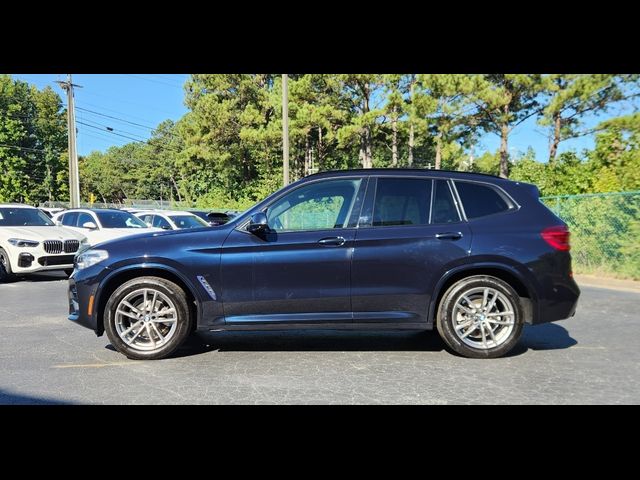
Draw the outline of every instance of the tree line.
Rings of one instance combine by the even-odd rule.
[[[387,167],[441,168],[483,172],[536,183],[545,195],[640,189],[640,115],[636,113],[617,118],[609,115],[614,107],[639,95],[639,75],[588,74],[540,75],[510,74],[291,74],[289,84],[291,180],[328,169]],[[147,142],[134,142],[102,152],[96,151],[79,160],[83,201],[93,197],[102,202],[120,202],[127,198],[170,199],[210,207],[244,208],[279,188],[282,181],[282,76],[273,74],[193,74],[184,85],[187,112],[180,120],[161,122]],[[4,75],[0,79],[0,166],[3,172],[0,187],[0,201],[14,200],[32,202],[68,198],[66,187],[66,129],[61,100],[49,87],[41,91]],[[513,129],[532,117],[550,139],[546,159],[536,158],[532,150],[512,157],[508,145]],[[585,135],[594,135],[595,147],[591,150],[557,153],[562,142]],[[479,152],[480,139],[489,132],[501,139],[496,152]],[[592,129],[584,124],[591,115],[610,116]]]

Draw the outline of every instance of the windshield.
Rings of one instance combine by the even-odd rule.
[[[39,210],[34,208],[18,208],[4,207],[0,209],[0,226],[54,226],[54,223],[43,213]]]
[[[128,212],[122,211],[94,211],[98,218],[103,228],[148,228],[148,226],[141,220]]]
[[[174,216],[168,216],[176,225],[180,229],[201,227],[205,226],[209,226],[209,224],[200,218],[194,215],[178,215]]]

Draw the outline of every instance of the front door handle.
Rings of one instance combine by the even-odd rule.
[[[439,233],[435,235],[435,239],[440,239],[457,240],[463,237],[463,234],[460,232],[445,232],[443,233]]]
[[[344,238],[339,236],[340,237],[332,237],[324,238],[318,241],[319,244],[325,246],[341,246],[345,243],[345,239]]]

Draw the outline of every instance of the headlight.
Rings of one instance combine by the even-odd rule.
[[[76,258],[80,256],[82,253],[91,248],[91,245],[86,237],[85,237],[80,241],[80,245],[78,250],[76,253]]]
[[[27,247],[31,248],[36,247],[39,245],[39,241],[29,240],[23,239],[11,238],[7,241],[12,245],[13,245],[17,247]]]
[[[109,258],[108,252],[104,250],[89,250],[77,256],[76,261],[77,269],[80,270],[90,267],[100,262]]]

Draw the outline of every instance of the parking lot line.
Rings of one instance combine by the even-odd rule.
[[[110,366],[117,366],[138,364],[141,362],[129,361],[124,361],[122,362],[101,363],[89,364],[73,364],[57,365],[53,365],[52,368],[100,368]]]

